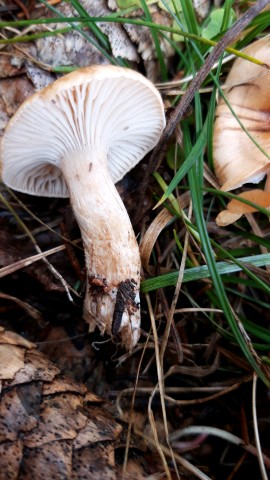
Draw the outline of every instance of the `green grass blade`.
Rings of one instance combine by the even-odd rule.
[[[247,330],[248,331],[265,342],[269,343],[268,344],[269,349],[270,347],[270,331],[266,328],[263,327],[248,320],[244,318],[240,318],[243,324]],[[270,307],[268,304],[268,308]]]
[[[121,16],[116,16],[112,14],[111,16],[85,18],[79,17],[66,17],[60,18],[60,17],[25,20],[7,21],[0,21],[0,28],[13,27],[17,28],[37,25],[75,22],[80,24],[86,24],[90,22],[95,23],[113,23],[130,24],[147,27],[159,31],[177,34],[195,41],[200,44],[204,44],[210,46],[214,46],[218,43],[216,41],[207,39],[202,36],[183,31],[181,29],[168,26],[139,19],[122,18]],[[236,49],[229,47],[224,51],[245,59],[255,64],[263,66],[263,62]],[[11,39],[1,39],[0,44],[9,44]],[[18,42],[20,41],[20,37],[16,37]],[[45,0],[40,1],[45,2]]]
[[[161,77],[163,81],[167,81],[168,79],[167,69],[166,66],[163,55],[158,37],[157,32],[156,30],[151,28],[151,32],[156,51],[158,62],[159,62]],[[146,19],[148,22],[153,23],[152,20],[150,12],[147,4],[145,0],[140,0]]]
[[[110,47],[110,43],[107,38],[100,29],[97,25],[98,24],[89,21],[87,25],[99,42],[101,46],[102,46],[110,53],[111,49]],[[71,5],[75,8],[79,15],[79,16],[91,19],[91,18],[87,11],[86,11],[78,0],[70,0]]]
[[[196,18],[194,10],[193,3],[189,0],[181,0],[181,4],[186,23],[188,30],[188,31],[193,33],[198,34],[198,27]]]
[[[202,243],[204,252],[209,270],[210,275],[212,279],[217,298],[227,320],[238,344],[246,357],[260,378],[267,384],[269,383],[262,371],[259,361],[245,332],[243,326],[237,322],[226,294],[226,292],[217,268],[213,252],[208,234],[203,212],[202,191],[201,184],[202,186],[201,171],[202,166],[198,168],[192,168],[189,173],[189,178],[191,193],[193,201],[193,206]]]
[[[270,265],[270,253],[268,254],[262,254],[243,257],[238,259],[238,264],[224,261],[216,262],[215,265],[219,275],[225,275],[243,271],[243,267],[248,268],[248,264],[257,267],[264,267]],[[144,294],[158,289],[176,285],[178,275],[178,271],[175,271],[142,281],[141,289]],[[201,266],[191,268],[184,270],[183,283],[201,280],[208,278],[210,278],[211,274],[208,265],[203,265]],[[241,282],[237,278],[236,282]],[[244,282],[248,284],[248,279]]]
[[[207,121],[206,121],[200,134],[197,140],[185,161],[181,166],[168,186],[167,190],[162,196],[156,207],[162,204],[179,184],[183,178],[197,161],[198,157],[203,151],[205,147],[207,140]]]
[[[65,19],[67,23],[71,25],[72,29],[77,31],[79,33],[90,43],[99,51],[113,64],[117,65],[118,62],[115,60],[113,56],[108,53],[107,49],[100,45],[98,41],[97,41],[92,37],[90,36],[79,26],[77,20],[76,23],[71,21],[68,17],[64,17],[64,15],[54,7],[49,4],[46,0],[41,0],[39,1],[43,4],[49,9],[59,16],[59,19]],[[85,22],[89,29],[91,23],[95,26],[95,32],[97,28],[95,22],[90,22],[91,16],[90,18],[87,13],[87,17],[83,16]],[[84,14],[84,10],[82,10],[83,15]]]

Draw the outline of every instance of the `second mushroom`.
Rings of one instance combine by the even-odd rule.
[[[1,154],[1,173],[3,181],[13,189],[29,194],[56,197],[70,197],[70,201],[81,232],[84,246],[87,275],[86,293],[84,303],[84,316],[91,332],[97,325],[101,332],[120,336],[122,344],[128,349],[132,349],[139,339],[140,329],[139,291],[140,285],[140,258],[138,246],[128,214],[114,185],[155,146],[165,125],[164,109],[160,95],[151,82],[132,70],[110,66],[96,66],[79,70],[59,79],[24,102],[9,123],[2,139]]]
[[[216,110],[216,116],[213,139],[213,150],[215,171],[223,191],[230,191],[242,186],[247,183],[258,183],[267,175],[264,190],[258,189],[244,192],[238,196],[239,200],[235,199],[228,204],[228,209],[221,212],[217,218],[218,225],[225,226],[235,221],[244,214],[256,211],[256,208],[241,201],[242,198],[265,208],[270,206],[270,161],[269,157],[270,149],[269,123],[270,113],[270,95],[269,68],[265,68],[270,62],[270,37],[268,36],[254,42],[244,49],[244,53],[259,60],[263,65],[257,64],[239,57],[234,63],[228,75],[224,88],[227,99],[231,106],[232,112],[223,99],[220,100]]]

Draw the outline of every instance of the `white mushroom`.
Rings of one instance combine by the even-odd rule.
[[[57,80],[51,85],[26,100],[9,123],[2,139],[1,152],[1,173],[3,181],[11,188],[29,194],[54,197],[70,197],[71,204],[82,235],[87,273],[86,295],[84,302],[84,316],[91,332],[98,325],[102,333],[119,334],[126,348],[130,349],[138,342],[140,330],[139,288],[140,284],[140,259],[138,246],[128,214],[114,185],[155,146],[165,125],[164,111],[161,97],[151,82],[138,73],[125,68],[110,66],[95,66],[78,70]]]

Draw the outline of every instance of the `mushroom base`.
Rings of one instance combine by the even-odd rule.
[[[109,284],[105,278],[102,279],[97,276],[88,275],[87,291],[84,303],[84,318],[89,324],[89,331],[93,331],[98,326],[102,334],[107,333],[116,338],[120,336],[122,344],[129,350],[133,348],[138,342],[140,334],[140,313],[139,284],[133,279],[127,279],[118,283],[117,285]]]

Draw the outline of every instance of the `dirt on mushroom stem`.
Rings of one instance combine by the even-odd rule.
[[[86,293],[84,303],[84,318],[89,324],[89,330],[93,331],[97,325],[101,332],[120,336],[122,343],[127,349],[132,349],[137,342],[140,332],[139,286],[140,282],[140,260],[139,249],[129,217],[121,199],[115,187],[108,168],[106,154],[102,152],[93,152],[86,149],[72,152],[69,157],[64,159],[61,167],[69,189],[71,204],[77,221],[80,228],[84,246],[87,275]]]

